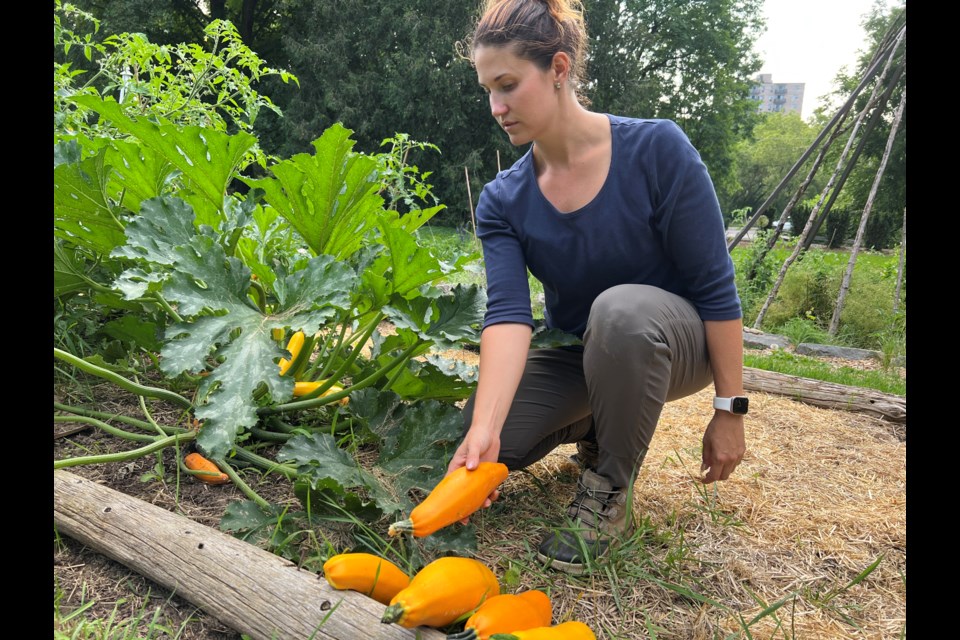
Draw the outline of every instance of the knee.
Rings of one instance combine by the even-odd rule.
[[[587,330],[595,337],[599,335],[610,336],[653,336],[662,334],[665,307],[661,289],[647,285],[619,285],[610,288],[601,293],[592,304],[587,326]]]

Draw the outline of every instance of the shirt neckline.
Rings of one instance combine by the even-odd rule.
[[[610,127],[611,139],[611,155],[607,174],[600,188],[591,200],[582,206],[570,212],[562,212],[544,195],[537,180],[533,154],[533,144],[528,152],[529,156],[528,169],[531,175],[537,194],[542,201],[555,216],[567,219],[580,216],[593,206],[607,190],[612,178],[617,149],[617,141],[614,133],[615,129],[612,114],[605,113]]]

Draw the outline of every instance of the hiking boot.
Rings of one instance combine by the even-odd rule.
[[[570,456],[570,460],[583,469],[596,470],[599,457],[599,448],[598,443],[594,440],[581,440],[576,443],[577,453]]]
[[[632,504],[628,504],[626,490],[614,488],[606,478],[588,469],[584,469],[578,481],[578,490],[575,498],[567,509],[566,514],[570,521],[569,526],[557,530],[546,537],[539,547],[538,558],[549,566],[573,574],[580,574],[586,569],[588,560],[595,560],[606,552],[613,541],[622,536],[629,535],[633,530]]]

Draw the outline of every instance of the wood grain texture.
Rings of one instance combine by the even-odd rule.
[[[800,402],[828,409],[861,412],[892,422],[906,424],[906,397],[862,388],[815,380],[752,368],[744,366],[743,375],[744,388],[749,391],[757,391],[790,397]]]
[[[54,470],[54,524],[59,533],[75,539],[161,585],[254,640],[359,640],[444,639],[445,634],[430,628],[408,629],[380,622],[385,606],[357,592],[334,590],[321,575],[300,569],[285,559],[212,528],[63,470]]]

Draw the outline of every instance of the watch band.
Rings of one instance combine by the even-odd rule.
[[[743,396],[734,396],[732,397],[715,397],[713,404],[715,409],[729,412],[738,415],[743,415],[747,414],[749,402],[747,397]]]

